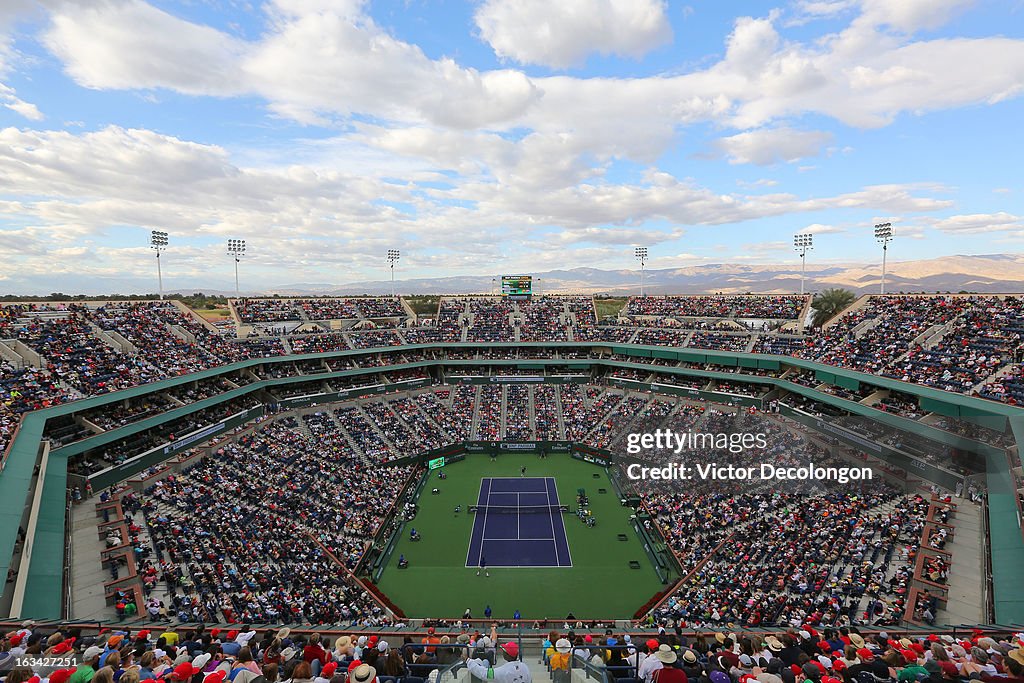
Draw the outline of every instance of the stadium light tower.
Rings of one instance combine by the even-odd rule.
[[[158,270],[158,278],[159,296],[160,300],[164,299],[162,280],[162,271],[160,257],[161,251],[166,250],[168,245],[168,233],[164,231],[152,230],[150,244],[151,249],[155,251],[156,255]]]
[[[238,265],[242,257],[244,257],[246,249],[246,244],[245,240],[235,239],[227,239],[227,254],[233,258],[235,271],[236,298],[240,298],[238,271]]]
[[[635,257],[640,261],[641,267],[640,296],[644,298],[644,284],[645,264],[648,257],[648,247],[635,247]]]
[[[801,262],[801,283],[800,294],[804,296],[805,290],[805,275],[806,253],[813,248],[813,235],[808,233],[794,235],[794,246],[796,251],[800,254]]]
[[[885,287],[887,260],[887,244],[893,240],[893,228],[890,222],[874,224],[874,233],[877,241],[882,244],[883,250],[882,273],[880,294],[885,295]]]
[[[387,259],[390,265],[391,275],[391,296],[395,297],[395,289],[394,270],[396,262],[398,262],[400,258],[400,254],[399,250],[393,249],[389,249],[387,252]]]

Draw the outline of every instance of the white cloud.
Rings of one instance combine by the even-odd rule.
[[[665,0],[561,0],[557,3],[546,0],[486,0],[475,12],[474,19],[482,38],[489,43],[499,57],[525,64],[543,65],[555,68],[565,68],[582,65],[589,54],[616,55],[637,58],[672,40],[672,31],[666,13]]]
[[[43,35],[46,46],[64,62],[67,73],[81,85],[92,88],[129,89],[166,88],[192,95],[229,96],[254,93],[266,98],[273,112],[304,123],[319,122],[323,115],[365,113],[394,120],[426,122],[457,128],[484,126],[519,115],[539,94],[523,73],[507,70],[481,72],[460,66],[452,59],[429,60],[418,47],[391,37],[361,12],[362,2],[277,2],[268,9],[268,29],[258,41],[246,42],[215,29],[179,19],[140,0],[105,0],[99,3],[58,3],[52,12],[50,29]]]
[[[141,89],[166,88],[189,94],[237,95],[246,91],[239,62],[247,47],[244,42],[212,28],[180,19],[141,0],[98,0],[94,2],[69,2],[58,5],[51,14],[51,27],[43,34],[43,41],[49,50],[64,62],[69,76],[82,86],[98,89]]]
[[[1024,229],[1024,218],[1004,212],[1000,212],[992,214],[978,214],[956,215],[940,219],[929,219],[925,221],[930,226],[942,232],[956,234],[973,234],[988,233]]]
[[[744,188],[766,187],[770,187],[778,185],[779,181],[767,178],[762,178],[752,181],[737,180],[737,185]]]
[[[12,69],[15,62],[19,61],[20,56],[14,45],[14,40],[11,32],[16,22],[24,16],[30,16],[36,8],[30,0],[5,0],[0,6],[0,79],[4,78]],[[42,120],[44,117],[35,104],[29,103],[18,97],[15,89],[0,80],[0,105],[32,121]]]
[[[0,184],[19,188],[21,200],[0,202],[0,213],[9,225],[20,224],[84,244],[115,229],[127,233],[122,242],[144,241],[146,229],[160,227],[172,233],[176,244],[207,240],[243,235],[253,244],[255,264],[273,270],[295,268],[314,269],[342,262],[350,266],[376,257],[396,239],[438,259],[448,259],[450,268],[477,268],[482,260],[529,262],[527,244],[572,244],[573,265],[584,263],[589,249],[596,259],[601,251],[644,240],[676,244],[684,234],[681,228],[651,228],[652,224],[675,226],[724,225],[771,216],[852,208],[900,213],[948,208],[950,202],[928,196],[943,189],[931,186],[876,186],[830,197],[800,198],[789,194],[723,195],[652,169],[637,183],[611,184],[600,178],[571,179],[572,172],[552,186],[536,182],[533,173],[544,177],[543,154],[534,159],[515,156],[522,150],[482,136],[475,147],[461,148],[461,133],[423,130],[419,141],[398,140],[401,155],[435,154],[436,160],[471,164],[473,174],[447,178],[449,187],[418,186],[416,179],[399,185],[387,179],[394,163],[380,168],[368,164],[347,172],[319,165],[281,165],[264,158],[259,167],[239,165],[227,150],[149,131],[110,127],[94,132],[0,130]],[[98,271],[116,268],[118,250],[102,251],[98,246],[89,253]],[[218,269],[223,264],[219,250],[211,257],[196,256],[187,266],[188,272]],[[46,272],[52,257],[29,254],[19,258],[25,269]],[[446,135],[452,147],[441,155],[430,141]],[[434,181],[439,176],[425,167],[411,175]],[[565,232],[553,239],[552,225]]]
[[[814,235],[827,234],[834,234],[846,232],[844,228],[838,226],[814,223],[799,230],[797,234],[810,234]]]
[[[862,0],[863,12],[860,22],[874,26],[884,26],[909,33],[925,29],[934,29],[948,22],[954,14],[975,4],[975,0]]]
[[[222,96],[241,93],[260,96],[277,115],[308,123],[360,115],[384,122],[387,127],[406,125],[442,127],[455,130],[522,131],[572,137],[571,146],[601,163],[618,157],[649,164],[660,157],[687,125],[711,121],[739,130],[788,128],[787,119],[808,114],[824,115],[858,128],[884,126],[900,114],[999,101],[1019,95],[1024,83],[1024,41],[1005,38],[913,40],[908,32],[942,21],[966,3],[942,0],[931,15],[925,0],[864,0],[863,11],[845,31],[804,43],[783,40],[774,26],[780,14],[738,18],[726,44],[725,58],[706,68],[680,74],[631,78],[530,77],[514,69],[483,71],[465,67],[449,57],[428,58],[421,49],[386,32],[366,15],[361,0],[274,1],[268,9],[265,30],[256,40],[243,41],[220,31],[181,20],[138,0],[105,0],[100,4],[50,0],[53,20],[44,42],[62,59],[69,74],[84,86],[111,88],[170,88],[186,93]],[[611,3],[612,10],[586,12],[586,20],[626,13],[614,25],[631,36],[630,26],[661,26],[661,4],[645,1]],[[564,48],[579,39],[601,50],[602,41],[588,38],[587,24],[574,26],[565,40],[550,43]],[[522,0],[522,6],[491,0],[479,12],[520,7],[530,17],[538,5]],[[548,16],[559,18],[577,6],[575,1],[543,4]]]
[[[719,139],[714,143],[715,147],[727,155],[730,163],[737,164],[751,163],[758,165],[765,165],[781,162],[791,162],[817,155],[824,146],[832,141],[831,133],[820,131],[801,131],[788,128],[754,130]]]
[[[799,0],[796,4],[796,10],[798,14],[797,23],[802,23],[810,19],[831,18],[842,14],[852,9],[858,5],[858,0]]]
[[[43,120],[44,116],[34,104],[26,102],[18,97],[14,89],[0,82],[0,105],[17,113],[30,120],[36,121]]]

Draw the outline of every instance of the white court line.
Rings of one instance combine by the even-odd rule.
[[[491,482],[488,480],[487,487],[487,496],[486,498],[485,507],[481,529],[481,535],[486,534],[486,524],[487,512],[491,490]],[[479,569],[484,549],[484,544],[481,540],[480,550],[478,558],[477,566]]]
[[[563,529],[562,533],[565,538],[567,549],[569,564],[566,566],[571,567],[573,566],[570,543],[568,541],[567,531],[565,528],[565,522],[564,517],[560,516],[559,518]],[[556,484],[555,489],[555,493],[556,503],[560,505],[560,501],[558,500],[557,483],[553,477],[549,477],[545,479],[549,479]],[[557,547],[557,539],[555,542]]]
[[[520,534],[521,536],[520,527],[520,512],[521,508],[520,501],[520,497],[521,493],[517,492],[516,516],[517,520],[517,535],[516,539],[520,541]]]
[[[555,534],[553,519],[554,519],[550,509],[551,504],[549,486],[548,488],[547,479],[545,479],[545,490],[544,492],[549,509],[548,513],[549,523],[551,530],[551,539],[554,545],[554,549],[556,562],[556,566],[559,566],[558,543]]]

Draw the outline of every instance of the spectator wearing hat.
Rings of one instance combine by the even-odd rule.
[[[568,680],[570,668],[570,660],[572,648],[571,642],[566,638],[557,638],[554,643],[550,651],[549,662],[552,672],[552,676],[554,681]]]
[[[638,677],[642,679],[645,683],[652,683],[655,679],[655,673],[664,667],[666,663],[674,663],[676,660],[676,656],[669,645],[662,643],[644,661],[641,665],[638,671]]]
[[[698,655],[693,649],[685,649],[681,651],[679,665],[686,675],[688,680],[698,680],[704,673],[703,668],[700,664]]]
[[[180,683],[191,680],[195,675],[201,673],[202,669],[196,666],[190,661],[185,661],[174,666],[163,678],[169,683]]]
[[[377,673],[375,668],[365,663],[361,663],[353,667],[348,674],[348,683],[374,683],[377,679]]]
[[[103,654],[103,648],[94,645],[86,649],[83,655],[81,664],[70,678],[68,683],[90,683],[99,667],[99,662],[100,658]]]
[[[315,683],[328,683],[336,674],[339,668],[344,669],[344,667],[339,667],[338,662],[332,660],[325,665],[322,670],[320,676],[315,678]]]
[[[661,645],[653,658],[658,660],[663,666],[654,672],[652,676],[653,683],[688,683],[688,676],[682,669],[677,667],[678,654],[668,645]]]

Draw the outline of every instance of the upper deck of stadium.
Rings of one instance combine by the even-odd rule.
[[[810,297],[787,295],[744,295],[629,298],[617,314],[599,319],[593,297],[545,296],[522,302],[488,296],[443,296],[432,315],[417,315],[406,299],[381,297],[230,300],[230,323],[211,323],[178,301],[96,301],[8,304],[0,308],[1,430],[6,466],[0,485],[15,503],[31,485],[36,441],[45,440],[66,465],[61,477],[117,474],[120,466],[226,415],[242,414],[257,404],[255,389],[277,403],[376,386],[391,390],[428,377],[424,368],[444,362],[446,378],[567,372],[587,361],[600,360],[608,370],[606,380],[628,388],[668,386],[726,402],[753,399],[758,405],[777,396],[779,386],[795,389],[791,403],[808,415],[829,415],[819,401],[826,395],[854,414],[893,418],[924,435],[914,455],[926,464],[938,462],[929,438],[976,438],[1005,447],[1019,412],[1015,405],[1024,394],[1020,352],[1024,305],[1018,295],[895,295],[862,297],[819,329],[809,329]],[[483,396],[470,403],[463,438],[539,438],[539,429],[511,424],[504,410],[495,424]],[[1009,520],[1019,506],[1019,463],[1001,473],[1009,496],[998,512]],[[547,436],[603,446],[601,430],[572,433],[557,420],[558,428]],[[596,424],[609,419],[618,401],[603,402],[600,393],[585,398]],[[1000,427],[966,425],[950,418],[1000,416]],[[29,426],[22,439],[24,457],[10,458],[21,421]],[[573,407],[556,391],[549,408],[559,416]],[[546,404],[532,387],[526,393],[538,411]],[[999,546],[1016,559],[1019,542]],[[62,496],[66,479],[60,478],[51,491]],[[502,406],[511,387],[500,392]]]

